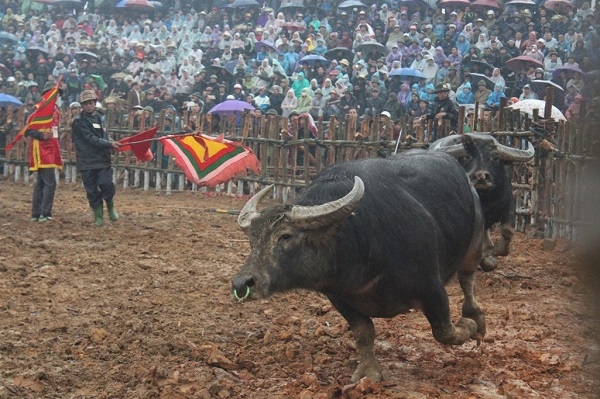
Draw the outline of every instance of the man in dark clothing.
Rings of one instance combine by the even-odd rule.
[[[72,123],[73,141],[76,149],[77,167],[81,174],[88,201],[94,212],[95,226],[101,226],[103,222],[103,200],[106,202],[110,218],[114,222],[120,218],[114,206],[113,200],[116,190],[112,179],[111,156],[111,149],[117,149],[122,145],[111,140],[102,125],[101,116],[95,109],[97,98],[94,90],[86,90],[81,93],[80,100],[83,110],[79,117],[75,118]]]
[[[367,101],[367,105],[365,110],[364,115],[371,117],[375,117],[381,113],[385,104],[385,100],[380,96],[380,89],[375,87],[372,91],[372,96]]]
[[[432,141],[437,139],[442,137],[439,135],[443,132],[445,121],[450,121],[450,131],[457,131],[459,108],[457,103],[448,97],[451,87],[449,83],[441,83],[436,85],[434,93],[437,93],[437,99],[433,105],[431,114],[424,117],[428,120],[434,120],[433,133]],[[447,134],[450,132],[444,132]]]

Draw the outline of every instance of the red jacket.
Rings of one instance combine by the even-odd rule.
[[[55,168],[62,169],[63,162],[58,138],[52,138],[44,140],[42,139],[33,138],[33,135],[29,135],[30,145],[30,155],[29,170],[34,171],[45,168]]]

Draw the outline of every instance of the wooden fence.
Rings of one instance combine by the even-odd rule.
[[[426,147],[432,128],[432,121],[424,124],[407,117],[395,124],[387,118],[364,118],[360,120],[350,115],[343,119],[315,120],[316,134],[311,135],[307,116],[291,120],[279,116],[246,114],[236,117],[223,118],[186,112],[181,115],[171,115],[164,109],[157,116],[142,113],[125,115],[118,112],[108,111],[106,115],[108,129],[116,140],[159,124],[159,135],[190,131],[200,131],[207,134],[224,134],[226,139],[242,142],[251,148],[261,161],[262,169],[259,175],[239,176],[227,184],[216,187],[215,191],[241,195],[252,194],[263,185],[275,184],[274,197],[285,202],[291,201],[298,189],[308,184],[324,168],[331,164],[360,158],[385,157],[411,149]],[[534,113],[533,117],[503,107],[492,121],[486,121],[477,106],[473,115],[464,123],[465,110],[462,106],[458,131],[490,132],[504,144],[525,149],[529,140],[535,144],[536,156],[530,163],[517,165],[514,169],[513,184],[516,207],[515,225],[520,232],[533,225],[541,236],[579,239],[579,229],[585,221],[581,220],[582,207],[600,200],[600,193],[584,183],[598,166],[597,128],[591,130],[584,120],[574,123],[550,123]],[[182,172],[174,166],[173,158],[163,156],[162,144],[158,140],[153,148],[156,157],[150,162],[138,162],[130,152],[114,154],[114,180],[120,187],[164,191],[167,195],[175,191],[191,190],[207,191],[186,181]],[[29,182],[30,174],[27,167],[28,148],[24,139],[0,160],[4,165],[4,176],[17,182]],[[61,119],[61,144],[65,165],[59,183],[73,184],[78,182],[70,128],[71,116],[67,110]],[[23,114],[19,113],[12,129],[3,128],[9,141],[23,123]],[[450,125],[438,126],[438,138],[451,134]]]

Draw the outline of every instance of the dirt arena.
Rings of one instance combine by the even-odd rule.
[[[230,280],[249,252],[249,245],[232,214],[211,212],[210,208],[240,210],[247,199],[186,192],[171,195],[119,189],[116,201],[122,220],[94,229],[82,186],[59,186],[52,223],[42,224],[29,221],[32,188],[0,180],[0,398],[65,399],[132,398],[401,398],[410,399],[443,398],[596,398],[600,354],[586,293],[584,274],[576,269],[573,252],[563,243],[544,251],[542,240],[517,233],[511,257],[503,258],[498,271],[478,274],[476,294],[487,315],[488,334],[479,346],[473,341],[459,347],[445,347],[434,340],[425,317],[419,311],[376,321],[376,352],[386,379],[381,383],[349,381],[356,364],[356,350],[346,323],[323,296],[303,291],[238,305],[230,295]],[[457,281],[448,285],[453,319],[458,319],[461,303]]]

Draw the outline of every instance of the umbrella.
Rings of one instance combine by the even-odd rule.
[[[4,64],[0,63],[0,72],[4,77],[8,77],[12,75],[12,73]]]
[[[251,110],[251,111],[255,109],[255,107],[248,103],[244,101],[234,100],[227,100],[218,104],[209,110],[208,113],[211,114],[215,113],[218,114],[232,114],[244,112],[246,110]]]
[[[562,71],[566,71],[569,78],[571,78],[575,72],[579,72],[582,76],[586,76],[586,73],[579,68],[579,67],[568,65],[564,65],[560,67],[558,67],[553,73],[551,77],[556,78],[560,75]]]
[[[278,53],[279,54],[283,52],[279,49],[273,44],[266,42],[261,41],[257,41],[254,43],[254,47],[255,51],[259,51],[261,46],[265,46],[269,51],[269,49]]]
[[[385,55],[390,51],[384,45],[378,42],[374,41],[369,41],[361,43],[354,50],[355,53],[360,52],[364,54],[370,53],[369,52],[373,49],[375,49],[377,53],[378,52],[383,54]]]
[[[442,0],[438,3],[440,7],[455,7],[466,6],[470,6],[471,2],[468,0]]]
[[[505,6],[510,6],[510,5],[518,7],[519,6],[536,6],[536,3],[532,0],[513,0],[506,3],[505,2]]]
[[[53,0],[52,5],[60,6],[58,5],[60,5],[68,7],[74,7],[80,5],[82,5],[82,1],[80,0]]]
[[[346,47],[336,47],[327,51],[324,55],[326,57],[330,59],[342,60],[343,59],[351,60],[353,59],[355,54],[350,50]]]
[[[414,77],[415,78],[426,78],[426,77],[422,71],[416,69],[408,68],[395,68],[397,69],[392,69],[392,70],[389,75],[390,76],[399,76],[402,78]]]
[[[468,64],[472,66],[473,65],[478,65],[479,69],[479,70],[484,72],[488,69],[493,70],[495,67],[489,64],[484,61],[479,61],[475,60],[468,63]]]
[[[34,55],[37,55],[38,53],[42,53],[46,55],[50,54],[48,53],[50,52],[46,49],[41,47],[35,46],[31,46],[26,49],[26,53]]]
[[[305,28],[299,25],[294,22],[288,22],[282,25],[289,31],[295,32],[293,31],[304,31],[305,29]]]
[[[543,115],[544,110],[546,102],[543,100],[526,99],[528,100],[522,100],[509,106],[508,108],[521,110],[520,111],[528,114],[533,115],[534,108],[539,110],[539,115]],[[562,120],[566,122],[566,118],[558,108],[552,105],[551,117],[556,121]]]
[[[164,6],[162,2],[158,1],[149,1],[149,3],[153,5],[156,8],[154,9],[160,10],[164,9]]]
[[[23,103],[17,98],[8,94],[0,93],[0,106],[3,107],[7,107],[12,106],[16,108],[17,108],[23,105]]]
[[[543,67],[543,63],[537,59],[530,56],[518,56],[508,60],[505,65],[507,68],[517,73],[523,70],[527,70],[531,66],[539,67]]]
[[[19,39],[13,34],[6,32],[0,32],[0,43],[17,43]]]
[[[33,0],[33,2],[44,4],[51,5],[54,3],[54,0]]]
[[[252,7],[259,6],[260,4],[255,0],[234,0],[234,2],[230,4],[232,8]]]
[[[75,53],[76,58],[81,59],[92,57],[91,58],[99,59],[99,57],[97,54],[87,51],[79,51]]]
[[[151,11],[155,9],[154,5],[147,0],[122,0],[116,4],[115,8],[126,8],[135,10],[146,11]]]
[[[532,80],[530,83],[531,90],[537,94],[540,99],[544,99],[546,94],[545,89],[548,85],[552,86],[554,89],[554,99],[553,104],[560,107],[564,107],[564,100],[565,94],[563,88],[557,84],[548,80]]]
[[[568,0],[547,0],[543,3],[544,7],[550,10],[555,10],[557,6],[560,11],[565,11],[565,10],[567,6],[572,7],[574,6],[573,2]]]
[[[323,65],[329,65],[330,61],[326,58],[320,55],[307,55],[298,61],[299,66],[300,65],[307,64],[312,66],[313,65],[318,61]]]
[[[479,82],[479,80],[483,80],[486,84],[486,87],[491,90],[493,90],[495,86],[495,82],[493,82],[490,78],[483,74],[477,73],[472,73],[474,72],[470,73],[470,74],[472,78],[472,82]]]
[[[227,71],[231,76],[233,73],[227,67],[219,65],[211,65],[211,73],[213,73],[218,76],[221,75],[220,71]]]
[[[471,4],[471,8],[475,9],[480,8],[488,9],[490,8],[494,8],[500,10],[504,8],[498,4],[496,0],[476,0]]]
[[[360,7],[365,7],[365,8],[369,7],[362,2],[358,0],[347,0],[338,5],[338,8],[343,8]]]
[[[293,2],[281,6],[279,9],[280,12],[300,10],[304,10],[305,8],[302,2]]]

